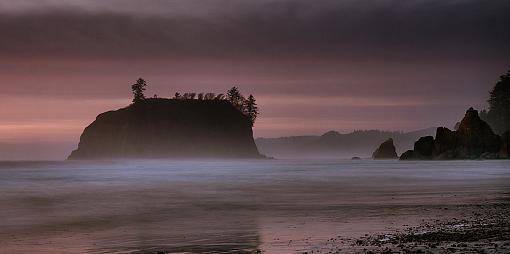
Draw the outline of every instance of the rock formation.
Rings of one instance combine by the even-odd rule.
[[[257,138],[255,141],[258,148],[261,153],[279,158],[347,158],[358,157],[362,158],[371,157],[375,149],[383,142],[391,137],[396,148],[397,155],[413,147],[414,142],[422,136],[435,135],[437,126],[409,132],[370,130],[358,130],[348,133],[339,133],[335,131],[330,131],[320,136],[311,135],[303,136],[291,136],[272,138]]]
[[[502,137],[502,144],[500,150],[500,158],[509,159],[510,159],[510,130],[502,134],[501,139]]]
[[[389,137],[389,139],[382,143],[374,152],[372,156],[373,159],[394,159],[398,158],[395,147],[393,143],[393,139]]]
[[[250,119],[244,115],[227,101],[221,100],[183,100],[154,98],[135,103],[125,108],[100,114],[93,123],[86,127],[80,138],[80,142],[77,149],[72,152],[68,159],[108,159],[131,158],[257,158],[261,157],[254,142]]]
[[[431,136],[427,136],[419,138],[419,140],[415,142],[414,147],[414,152],[415,156],[419,156],[422,158],[430,158],[433,156],[434,152],[434,138]]]
[[[414,151],[412,150],[407,150],[407,151],[401,154],[400,159],[401,160],[414,160],[416,159],[414,155]]]
[[[400,160],[425,159],[493,159],[505,157],[505,151],[509,151],[505,146],[505,140],[495,134],[487,123],[480,119],[477,111],[470,107],[467,111],[463,119],[458,125],[456,132],[444,127],[437,128],[435,140],[432,136],[423,137],[416,141],[413,149],[402,154]]]

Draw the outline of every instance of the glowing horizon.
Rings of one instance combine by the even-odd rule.
[[[0,143],[21,144],[52,142],[76,144],[82,131],[99,113],[127,106],[131,100],[130,85],[141,76],[149,82],[147,96],[172,97],[175,92],[208,92],[221,93],[235,85],[246,95],[253,93],[260,107],[260,116],[254,126],[255,137],[272,137],[298,135],[318,135],[331,130],[347,132],[357,129],[374,129],[409,131],[436,126],[453,126],[469,107],[484,108],[490,90],[500,75],[507,71],[510,52],[510,37],[505,28],[509,22],[509,1],[473,1],[446,3],[437,0],[421,1],[323,1],[315,3],[301,0],[264,1],[154,1],[142,4],[138,1],[71,1],[64,3],[56,1],[20,1],[9,0],[0,2],[0,30],[4,33],[0,45],[0,74],[2,78],[0,101]]]

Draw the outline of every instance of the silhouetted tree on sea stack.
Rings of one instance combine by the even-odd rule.
[[[254,96],[250,94],[250,95],[246,101],[245,99],[244,106],[244,113],[250,118],[252,125],[253,126],[258,115],[258,108]]]
[[[131,86],[133,94],[133,103],[136,103],[144,100],[145,98],[144,92],[146,89],[147,84],[145,80],[141,78],[139,78],[136,82],[136,83]]]
[[[227,100],[233,105],[241,111],[243,111],[244,98],[237,87],[235,86],[228,90],[227,93]]]
[[[196,93],[184,93],[183,98],[187,100],[191,100],[195,99],[196,95]]]
[[[182,100],[194,100],[195,98],[198,100],[210,100],[219,101],[217,100],[228,101],[232,105],[244,115],[250,119],[252,128],[259,113],[257,104],[254,96],[250,94],[250,96],[246,99],[241,93],[237,86],[235,86],[228,90],[226,95],[222,94],[217,95],[213,93],[198,93],[188,92],[181,95],[179,92],[176,92],[173,99]],[[140,94],[143,96],[143,93]]]
[[[507,73],[501,76],[499,81],[496,84],[493,89],[490,93],[490,99],[488,100],[489,106],[489,110],[487,111],[483,110],[480,115],[480,117],[489,123],[493,130],[497,133],[501,134],[506,131],[510,130],[510,71],[507,71]]]
[[[215,98],[215,94],[213,93],[207,93],[204,95],[204,99],[207,100],[213,100]]]

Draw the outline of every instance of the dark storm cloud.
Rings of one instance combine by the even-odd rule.
[[[5,57],[136,58],[261,58],[270,56],[288,58],[415,58],[477,58],[506,59],[510,54],[510,34],[507,30],[510,19],[510,1],[368,1],[363,3],[351,1],[261,1],[256,4],[245,1],[219,1],[204,5],[206,11],[196,10],[196,1],[191,1],[187,9],[180,5],[182,12],[158,11],[158,4],[162,9],[173,7],[161,1],[154,1],[150,6],[137,13],[135,2],[127,1],[120,9],[97,2],[77,1],[74,5],[42,7],[36,11],[33,7],[21,12],[19,6],[10,11],[4,3],[0,18],[0,56]]]

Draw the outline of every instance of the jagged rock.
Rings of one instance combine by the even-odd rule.
[[[384,142],[374,151],[373,156],[372,154],[373,159],[393,159],[398,158],[395,147],[393,143],[393,140],[394,139],[390,138]]]
[[[415,142],[414,147],[414,156],[416,156],[420,158],[428,158],[433,156],[434,150],[434,137],[430,136],[424,136],[426,137],[422,137],[417,141]]]
[[[457,144],[457,137],[455,131],[452,131],[445,127],[438,127],[436,131],[436,137],[434,143],[434,148],[436,153],[439,154],[445,153],[445,152],[450,150],[454,150]]]
[[[419,159],[496,159],[508,156],[508,142],[504,141],[505,137],[501,138],[493,132],[488,124],[480,119],[477,111],[470,107],[461,121],[456,128],[456,132],[444,127],[437,128],[435,140],[432,136],[421,137],[415,144],[413,151],[408,151],[401,156],[400,160]]]
[[[454,150],[449,150],[437,155],[436,155],[434,159],[439,160],[451,160],[456,158],[456,154]]]
[[[456,133],[458,140],[457,146],[465,148],[468,156],[471,157],[477,157],[486,152],[493,153],[498,153],[501,145],[500,137],[493,132],[488,124],[480,118],[477,111],[471,108],[466,111],[465,117],[462,120]]]
[[[407,150],[407,151],[403,153],[400,157],[400,160],[412,160],[417,159],[414,156],[414,151],[412,150]]]

